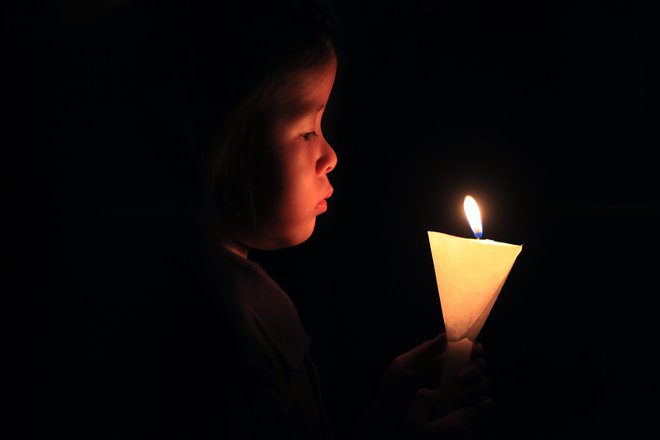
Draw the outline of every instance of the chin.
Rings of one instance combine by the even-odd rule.
[[[288,235],[287,239],[284,241],[286,245],[281,247],[291,247],[299,245],[303,243],[309,239],[312,235],[314,231],[315,227],[315,223],[310,224],[312,225],[300,229]]]
[[[293,247],[301,244],[308,240],[313,234],[315,227],[315,220],[308,225],[298,227],[280,234],[275,234],[268,238],[264,237],[260,240],[253,241],[251,248],[263,250],[275,250]]]

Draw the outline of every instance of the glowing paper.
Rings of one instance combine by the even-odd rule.
[[[446,397],[451,395],[453,381],[457,371],[468,363],[473,343],[483,326],[500,292],[517,257],[522,250],[522,246],[498,242],[487,239],[468,239],[428,230],[428,234],[443,317],[448,340],[448,347],[445,356],[445,364],[440,387]],[[446,406],[449,402],[443,402],[440,406]]]
[[[488,240],[463,238],[437,232],[428,231],[429,239],[442,311],[448,340],[453,342],[466,338],[474,341],[482,328],[500,292],[517,257],[522,250],[522,246]]]

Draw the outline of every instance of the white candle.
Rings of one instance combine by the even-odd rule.
[[[452,395],[454,379],[458,371],[468,363],[473,343],[484,324],[500,292],[517,257],[522,250],[522,246],[499,242],[488,239],[469,239],[436,232],[428,231],[430,245],[438,290],[448,341],[448,346],[445,356],[445,363],[440,388],[447,399]],[[467,195],[464,206],[471,227],[476,237],[481,237],[482,227],[478,206],[472,197]],[[450,401],[440,402],[440,410],[446,409]]]

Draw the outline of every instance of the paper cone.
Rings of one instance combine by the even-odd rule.
[[[522,250],[522,246],[486,240],[467,239],[436,232],[428,231],[430,245],[448,344],[442,376],[439,386],[441,393],[435,405],[435,416],[441,416],[451,409],[456,385],[455,376],[469,361],[473,343],[483,326],[500,292],[517,257]]]
[[[453,343],[467,337],[473,343],[482,328],[498,296],[518,255],[522,251],[522,246],[488,240],[467,239],[437,232],[428,231],[430,245],[444,322],[448,340]]]

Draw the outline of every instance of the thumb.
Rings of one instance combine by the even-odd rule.
[[[418,346],[400,356],[399,359],[403,367],[411,369],[418,369],[429,365],[433,360],[444,352],[447,346],[447,340],[446,333],[442,332],[433,339],[424,342]]]

